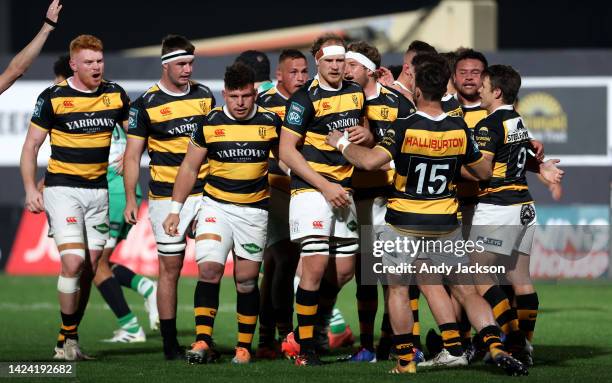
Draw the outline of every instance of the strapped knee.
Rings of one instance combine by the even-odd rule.
[[[163,243],[157,242],[157,250],[160,256],[175,256],[183,254],[186,247],[186,242],[172,243]]]
[[[330,250],[329,239],[309,238],[305,238],[300,244],[301,251],[300,256],[323,255],[330,255]]]
[[[357,240],[350,240],[348,241],[338,242],[331,244],[329,250],[331,255],[340,256],[349,256],[357,254],[359,247]]]
[[[75,293],[80,290],[80,276],[72,277],[64,277],[60,275],[58,278],[57,290],[61,293],[70,294]]]

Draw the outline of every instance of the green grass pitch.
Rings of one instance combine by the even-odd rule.
[[[183,361],[163,361],[160,335],[147,330],[148,342],[136,344],[111,344],[99,342],[105,338],[109,338],[117,327],[116,319],[103,302],[97,291],[92,291],[92,298],[84,320],[79,329],[82,347],[87,353],[97,357],[96,361],[78,363],[75,381],[90,382],[182,381],[215,382],[237,381],[252,382],[371,382],[388,381],[443,382],[483,382],[521,379],[533,382],[591,382],[612,380],[612,284],[595,282],[583,283],[542,283],[537,286],[540,296],[540,308],[534,341],[536,365],[531,369],[529,377],[517,378],[507,377],[495,368],[480,363],[461,369],[419,369],[416,375],[395,376],[387,374],[394,362],[367,364],[332,363],[318,368],[296,368],[288,360],[256,361],[249,365],[236,366],[230,363],[236,338],[235,295],[232,280],[225,278],[222,284],[221,303],[215,326],[214,338],[224,355],[221,361],[214,365],[189,365]],[[0,361],[50,361],[60,320],[56,292],[56,277],[14,277],[0,274]],[[192,303],[195,279],[185,278],[180,281],[178,321],[181,344],[189,345],[194,339],[194,324]],[[338,304],[354,332],[358,335],[358,323],[354,296],[355,288],[352,281],[342,292]],[[148,320],[143,307],[143,300],[132,290],[123,290],[133,311],[139,318],[141,323],[148,329]],[[434,324],[423,298],[421,304],[422,329],[423,335]],[[335,355],[324,358],[329,361],[335,360]],[[338,354],[346,354],[351,350],[343,350]],[[377,318],[377,329],[380,324],[380,314]]]

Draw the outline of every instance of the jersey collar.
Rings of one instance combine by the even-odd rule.
[[[254,117],[257,112],[258,105],[254,105],[253,109],[251,113],[248,117],[243,120],[239,120],[241,121],[245,121],[249,120]],[[229,112],[226,105],[223,105],[223,108],[222,108],[225,115],[232,120],[237,121]]]
[[[338,91],[342,89],[342,81],[344,80],[341,80],[340,86],[337,88],[333,88],[329,86],[323,84],[320,79],[318,73],[314,78],[317,82],[319,87],[324,90],[329,91]]]
[[[491,115],[498,111],[499,110],[507,110],[511,111],[515,109],[514,108],[513,105],[505,104],[500,106],[494,110],[488,115]]]
[[[382,86],[379,82],[376,82],[376,91],[374,95],[367,97],[366,98],[367,101],[373,100],[379,97],[381,92]]]
[[[435,117],[431,116],[426,113],[422,111],[416,111],[418,112],[414,113],[422,116],[430,120],[435,121],[441,121],[448,116],[446,113],[443,113]]]
[[[157,84],[158,88],[159,87],[161,91],[171,96],[178,97],[187,95],[190,91],[190,83],[188,83],[188,86],[185,92],[181,92],[177,93],[178,92],[173,92],[164,87],[161,83],[161,81],[157,82]]]
[[[87,90],[80,89],[75,87],[73,83],[73,76],[67,78],[67,83],[69,86],[71,88],[77,91],[84,93],[94,93],[99,89],[97,88],[93,90],[85,89]]]

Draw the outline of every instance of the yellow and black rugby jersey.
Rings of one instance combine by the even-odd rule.
[[[418,111],[410,117],[396,120],[388,130],[384,138],[376,147],[386,152],[395,163],[396,175],[394,181],[394,190],[387,203],[386,222],[394,226],[412,226],[408,231],[416,231],[414,226],[419,226],[418,231],[433,233],[452,230],[454,226],[458,225],[457,216],[458,203],[455,197],[455,181],[459,177],[462,164],[473,164],[482,160],[482,156],[467,127],[462,119],[444,114],[434,118],[422,112]]]
[[[43,90],[36,103],[31,120],[32,125],[50,133],[51,154],[45,178],[45,186],[64,186],[86,188],[107,188],[107,171],[112,132],[116,124],[121,124],[128,119],[129,97],[118,84],[104,80],[95,92],[82,92],[70,86],[69,79]]]
[[[209,88],[196,82],[190,82],[189,90],[184,95],[176,95],[162,89],[159,84],[154,85],[136,100],[130,108],[128,136],[132,138],[146,139],[150,161],[149,165],[151,179],[149,185],[149,198],[156,199],[164,199],[171,198],[174,184],[180,166],[185,155],[192,132],[202,125],[206,115],[215,105],[215,99]],[[201,168],[196,182],[190,194],[202,194],[208,164],[204,163]]]
[[[461,178],[457,183],[457,196],[462,205],[475,205],[478,201],[479,186],[478,182],[466,180]],[[461,105],[464,120],[470,130],[471,134],[473,134],[473,130],[478,122],[487,116],[487,111],[480,106],[480,102],[478,104],[469,106],[467,105]]]
[[[443,111],[448,115],[452,117],[463,117],[463,111],[461,105],[457,99],[455,94],[447,94],[442,98],[441,103]]]
[[[493,174],[490,180],[480,183],[481,189],[479,201],[485,203],[500,205],[510,205],[534,202],[529,192],[525,174],[526,170],[526,163],[530,146],[530,140],[528,131],[521,117],[511,105],[503,105],[487,117],[479,122],[475,129],[475,138],[481,151],[493,155]]]
[[[195,130],[190,140],[195,146],[206,148],[209,165],[209,172],[203,194],[221,202],[266,208],[270,194],[268,180],[268,160],[271,149],[278,144],[281,122],[280,118],[275,114],[261,107],[256,106],[251,117],[243,121],[236,120],[231,116],[225,107],[213,109],[206,118],[202,127]]]
[[[365,98],[362,88],[356,83],[349,81],[343,81],[339,89],[332,89],[321,84],[317,76],[293,94],[289,101],[283,125],[283,129],[304,139],[303,145],[299,150],[311,168],[331,182],[337,183],[348,189],[351,185],[351,176],[353,172],[353,165],[344,158],[341,153],[331,146],[325,143],[326,136],[333,130],[344,131],[346,128],[360,124],[364,115]],[[292,193],[315,188],[299,177],[292,173],[291,178],[291,189]]]
[[[256,103],[266,109],[275,113],[282,121],[285,116],[288,99],[281,94],[275,86],[266,91],[258,94]],[[289,194],[290,188],[290,179],[280,167],[277,160],[274,157],[272,153],[270,153],[268,176],[270,186],[274,187]]]
[[[405,118],[417,111],[413,103],[396,90],[383,86],[377,82],[377,95],[366,99],[365,103],[366,107],[366,115],[368,119],[369,125],[374,135],[376,142],[380,142],[393,121],[399,118]],[[372,198],[389,195],[395,172],[391,170],[386,171],[382,170],[366,171],[361,169],[355,168],[352,178],[352,186],[355,191],[355,199],[361,199]]]

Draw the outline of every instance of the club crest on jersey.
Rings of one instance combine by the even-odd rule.
[[[389,115],[389,108],[385,107],[381,108],[381,117],[385,120],[387,120]]]
[[[204,114],[205,112],[206,114],[207,104],[206,100],[200,100],[199,103],[200,108]]]
[[[303,116],[305,109],[303,106],[295,102],[292,102],[290,106],[289,111],[287,114],[287,121],[292,124],[297,125],[298,125],[302,124],[303,120]]]
[[[267,129],[265,126],[260,126],[258,130],[259,136],[263,139],[267,138],[266,137]]]
[[[357,96],[358,95],[353,94],[352,96],[352,100],[356,107],[360,106],[359,105],[359,101],[358,103],[359,100]]]
[[[106,95],[105,94],[102,98],[103,103],[106,107],[110,107],[111,103],[111,102],[110,98]]]

